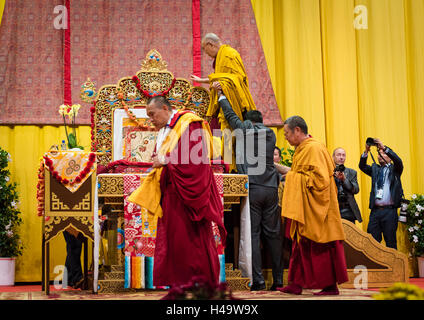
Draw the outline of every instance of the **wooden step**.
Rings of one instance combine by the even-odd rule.
[[[235,278],[227,278],[226,281],[229,288],[231,288],[232,291],[249,291],[250,289],[250,285],[249,287],[250,281],[250,279],[248,278],[244,278],[239,277]]]
[[[98,283],[98,293],[113,293],[130,291],[131,290],[125,288],[125,280],[99,280]]]
[[[111,268],[111,272],[125,272],[125,266],[123,265],[112,265]]]
[[[119,272],[106,272],[103,279],[108,280],[113,280],[113,279],[117,280],[121,280],[125,279],[125,272],[121,271]]]
[[[236,269],[237,270],[225,270],[226,279],[227,278],[241,278],[242,276],[241,271]]]

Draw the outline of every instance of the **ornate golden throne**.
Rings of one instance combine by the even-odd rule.
[[[99,274],[99,292],[115,292],[123,289],[122,276],[124,261],[123,249],[119,249],[116,239],[120,229],[124,229],[124,183],[123,175],[130,173],[148,173],[152,164],[151,155],[155,144],[156,132],[145,111],[149,98],[158,94],[164,95],[174,108],[192,111],[204,119],[209,103],[209,90],[199,86],[192,86],[188,80],[181,78],[175,78],[173,74],[167,70],[167,64],[157,50],[150,50],[141,64],[141,68],[135,75],[122,78],[115,84],[104,85],[97,91],[89,78],[82,86],[81,93],[82,100],[93,105],[91,109],[91,151],[97,153],[97,165],[98,199],[105,205],[109,205],[112,209],[113,214],[108,218],[118,231],[109,235],[109,243],[113,246],[117,246],[118,250],[108,253],[108,262],[111,268],[105,275]],[[228,165],[219,159],[212,159],[212,166],[214,173],[223,174],[224,206],[226,211],[230,211],[232,203],[240,203],[242,197],[248,197],[248,179],[246,175],[228,174]],[[233,283],[232,288],[238,287],[248,288],[249,278],[241,278],[241,273],[233,272],[237,277],[226,277]],[[237,236],[235,247],[239,248]]]
[[[134,77],[123,77],[116,85],[105,85],[100,88],[94,100],[95,107],[92,111],[92,150],[101,153],[98,157],[98,165],[101,169],[114,161],[123,160],[130,162],[151,163],[151,147],[154,143],[155,131],[144,110],[149,98],[160,93],[165,94],[173,107],[179,109],[189,109],[204,119],[209,102],[209,92],[205,88],[197,86],[193,87],[185,78],[174,78],[173,74],[167,70],[167,64],[162,58],[159,52],[155,50],[150,50],[141,64],[141,68]],[[95,91],[89,81],[83,85],[82,95],[85,96],[85,101],[90,101],[88,94]]]

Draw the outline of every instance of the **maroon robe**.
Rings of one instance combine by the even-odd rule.
[[[339,240],[326,243],[318,243],[301,236],[300,242],[293,238],[292,249],[289,265],[288,282],[301,286],[302,288],[315,289],[322,289],[335,284],[340,284],[348,281],[348,277],[344,250],[343,241]],[[285,237],[290,238],[290,228],[291,220],[287,218],[285,232],[284,230]]]
[[[223,243],[225,243],[226,232],[223,223],[223,207],[206,152],[198,151],[199,143],[203,142],[202,135],[193,141],[181,138],[177,146],[171,153],[172,162],[163,167],[160,183],[162,195],[161,205],[163,210],[163,217],[158,219],[155,254],[154,259],[153,286],[169,286],[187,284],[194,276],[204,275],[212,284],[217,284],[219,280],[220,265],[216,245],[213,234],[211,222],[215,222],[219,227]],[[193,163],[193,159],[189,159],[189,164],[174,163],[176,158],[181,159],[181,155],[193,150],[203,158],[202,164]],[[193,122],[183,134],[183,137],[202,127],[200,122]]]

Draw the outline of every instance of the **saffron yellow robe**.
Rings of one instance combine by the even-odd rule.
[[[234,49],[228,45],[222,45],[218,52],[215,63],[215,72],[209,75],[209,80],[211,84],[217,81],[221,84],[222,90],[230,103],[234,111],[240,119],[243,119],[242,114],[245,111],[256,110],[255,104],[249,90],[248,79],[240,54]],[[219,111],[218,118],[221,124],[221,130],[231,129],[225,118],[222,110],[219,110],[218,96],[216,90],[211,90],[211,96],[209,105],[206,116],[214,116]],[[232,141],[231,137],[227,135],[223,137],[222,150],[222,155],[225,155],[225,149],[228,151],[233,149],[231,145]],[[229,168],[236,170],[235,159],[235,153],[232,151],[232,162]]]
[[[312,138],[308,138],[297,147],[293,156],[293,163],[291,169],[287,175],[284,189],[282,205],[282,216],[291,219],[290,233],[291,239],[304,237],[318,243],[326,243],[338,240],[345,240],[345,235],[341,220],[337,196],[337,189],[333,175],[335,165],[328,151],[324,145]]]

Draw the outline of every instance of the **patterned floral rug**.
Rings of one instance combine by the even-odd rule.
[[[166,295],[166,291],[160,290],[156,291],[144,290],[133,291],[116,294],[94,294],[90,291],[72,290],[62,290],[58,291],[51,291],[49,296],[40,291],[22,292],[0,292],[0,300],[159,300]],[[251,291],[241,291],[233,292],[233,297],[237,299],[246,300],[372,300],[372,296],[377,291],[352,289],[340,289],[340,295],[336,296],[322,296],[318,297],[312,294],[318,290],[304,290],[302,295],[292,295],[279,292],[263,291],[249,292]]]

